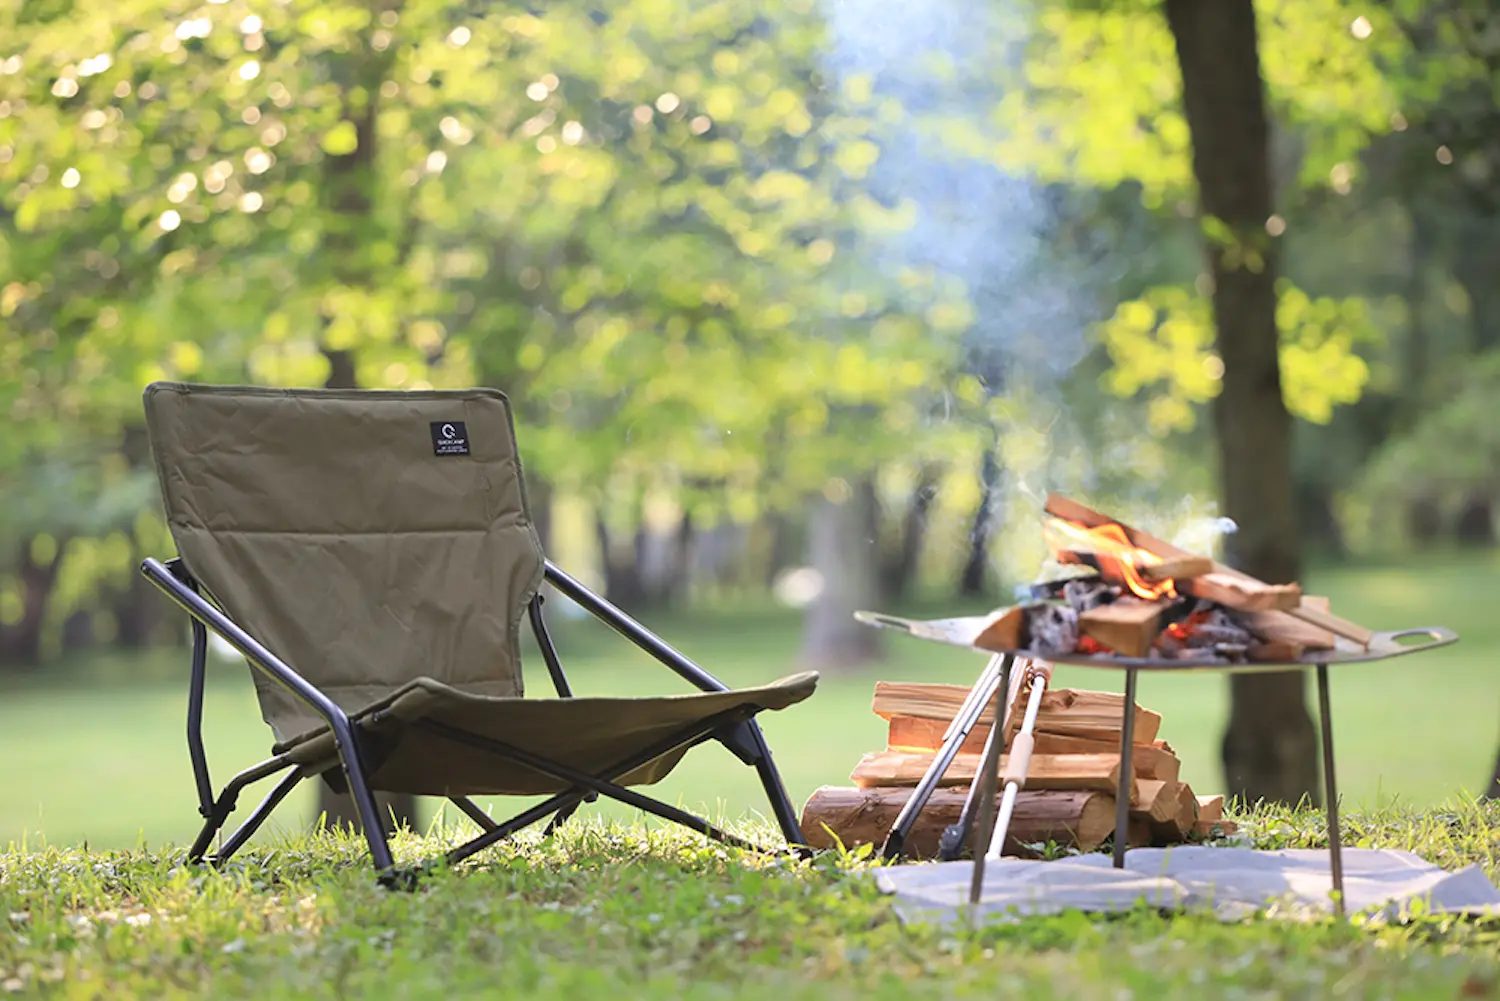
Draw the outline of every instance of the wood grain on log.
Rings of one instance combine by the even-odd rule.
[[[1123,722],[1124,698],[1118,693],[1055,688],[1044,693],[1035,727],[1035,733],[1049,733],[1107,740],[1113,734],[1117,737]],[[899,715],[942,720],[945,724],[955,716],[970,689],[960,685],[876,681],[872,704],[875,714],[889,720]],[[1137,704],[1134,735],[1138,743],[1148,743],[1155,739],[1161,723],[1160,715]],[[987,707],[979,719],[979,726],[987,727],[993,719],[993,710]],[[1009,713],[1013,728],[1018,728],[1022,714],[1018,711]]]
[[[1159,631],[1163,607],[1160,603],[1144,601],[1133,597],[1123,597],[1111,603],[1098,605],[1079,614],[1079,628],[1081,632],[1120,655],[1131,657],[1146,657]]]
[[[1117,754],[1035,754],[1031,757],[1024,788],[1031,789],[1092,790],[1110,792],[1117,789],[1119,780],[1119,758]],[[888,751],[865,754],[851,774],[851,780],[860,788],[903,786],[916,786],[936,756],[932,753]],[[981,764],[982,755],[960,753],[953,759],[940,782],[940,786],[968,786]],[[1002,771],[1008,763],[1009,755],[1002,755],[1000,761]]]
[[[1112,834],[1114,797],[1094,791],[1022,791],[1017,797],[1005,848],[1006,854],[1022,854],[1025,844],[1052,841],[1091,852]],[[804,806],[801,819],[803,833],[812,848],[834,848],[836,840],[847,846],[882,843],[911,790],[892,788],[866,789],[826,786],[816,790]],[[934,858],[942,832],[959,818],[967,791],[962,789],[938,789],[920,815],[906,843],[909,857]]]
[[[932,752],[940,749],[946,725],[943,721],[907,716],[895,716],[889,720],[887,750],[913,752]],[[1064,754],[1119,754],[1119,741],[1117,732],[1111,739],[1098,739],[1047,733],[1034,733],[1034,755]],[[1162,741],[1135,744],[1132,754],[1132,766],[1137,777],[1176,780],[1180,773],[1180,761]],[[989,727],[976,727],[961,745],[960,753],[978,755],[982,753]]]

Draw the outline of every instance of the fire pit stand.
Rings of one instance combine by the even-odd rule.
[[[1314,668],[1316,672],[1324,791],[1335,914],[1345,915],[1341,836],[1327,669],[1334,664],[1370,663],[1451,644],[1459,638],[1449,628],[1429,627],[1374,633],[1367,648],[1340,638],[1333,649],[1310,652],[1302,660],[1276,664],[1258,662],[1234,664],[1190,659],[1133,658],[1108,655],[1055,654],[1036,650],[991,650],[974,646],[987,620],[980,618],[913,620],[860,611],[855,617],[869,625],[900,630],[919,638],[979,650],[994,656],[946,733],[942,748],[898,818],[884,846],[883,856],[893,859],[901,856],[906,835],[988,702],[1009,703],[995,698],[1002,662],[1007,676],[1013,658],[1034,658],[1060,664],[1125,671],[1124,704],[1112,865],[1122,869],[1128,842],[1128,818],[1133,751],[1137,674],[1143,670],[1173,674],[1194,671],[1259,672]],[[983,881],[984,851],[975,840],[976,887]],[[974,782],[970,798],[981,788],[995,789],[993,777]],[[999,755],[985,755],[985,767],[997,768]],[[995,727],[1003,734],[1004,721],[997,707]],[[973,816],[972,804],[965,803],[964,818]],[[945,850],[953,839],[945,835]],[[958,831],[959,843],[967,832]]]

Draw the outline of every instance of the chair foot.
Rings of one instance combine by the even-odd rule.
[[[422,873],[418,868],[408,867],[393,867],[380,873],[377,879],[378,884],[384,889],[394,892],[413,892],[418,888]]]

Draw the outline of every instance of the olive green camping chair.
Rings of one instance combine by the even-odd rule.
[[[446,854],[455,863],[547,817],[549,833],[583,802],[604,795],[734,845],[757,848],[698,817],[631,789],[660,780],[696,744],[716,740],[757,771],[784,837],[794,847],[805,840],[754,715],[798,703],[813,693],[817,675],[802,673],[759,687],[731,690],[620,610],[544,559],[529,515],[508,400],[495,390],[395,392],[243,388],[157,383],[145,390],[146,417],[170,530],[180,555],[164,563],[148,558],[141,571],[190,615],[194,642],[187,731],[203,827],[189,854],[202,860],[247,785],[282,775],[256,810],[220,846],[212,861],[227,861],[299,782],[315,775],[352,796],[375,867],[387,881],[397,878],[374,791],[447,797],[481,828],[479,836]],[[701,691],[645,698],[574,698],[542,616],[543,579]],[[271,758],[238,774],[214,797],[201,735],[207,629],[212,629],[249,660],[264,719],[276,736]],[[559,698],[524,699],[518,636],[523,616],[529,620]],[[511,819],[497,824],[468,797],[478,794],[547,797]]]

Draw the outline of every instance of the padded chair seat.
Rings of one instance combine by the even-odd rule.
[[[543,699],[473,695],[427,677],[418,677],[350,717],[358,725],[371,787],[383,791],[442,796],[552,794],[566,790],[572,784],[504,757],[410,725],[417,720],[429,720],[488,739],[496,740],[565,766],[594,775],[697,722],[742,708],[744,720],[761,710],[780,710],[808,698],[815,689],[818,674],[805,671],[762,686],[728,691],[649,697]],[[274,754],[288,753],[298,764],[315,765],[336,758],[335,742],[326,725],[275,745]],[[689,748],[681,745],[616,780],[620,785],[646,785],[665,777]]]

